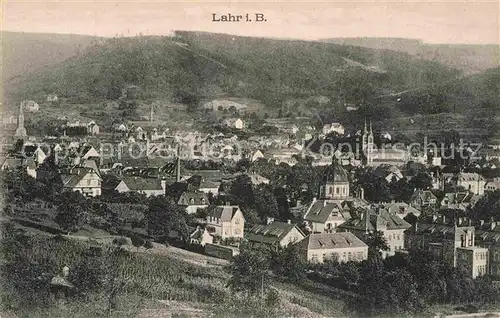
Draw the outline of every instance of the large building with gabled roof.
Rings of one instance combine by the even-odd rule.
[[[305,236],[303,232],[294,224],[290,222],[270,222],[266,224],[255,225],[250,231],[246,237],[251,244],[255,246],[259,245],[274,248],[285,247],[288,245],[301,241]]]
[[[390,250],[382,252],[382,257],[393,256],[396,251],[405,249],[405,231],[412,226],[400,217],[393,213],[382,207],[379,206],[374,208],[368,208],[357,216],[352,218],[339,226],[337,231],[351,232],[363,241],[367,242],[369,234],[378,231],[382,232],[387,242],[389,249]]]
[[[338,233],[333,233],[311,234],[304,239],[297,243],[297,245],[302,254],[307,261],[315,263],[324,263],[325,261],[332,260],[341,262],[366,260],[368,257],[368,245],[366,244],[353,234],[348,232],[340,232]]]

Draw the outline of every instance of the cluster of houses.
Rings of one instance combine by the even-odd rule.
[[[204,228],[194,229],[190,236],[192,244],[200,244],[216,254],[222,249],[231,249],[230,256],[237,253],[237,245],[220,245],[222,241],[237,242],[244,239],[251,244],[275,247],[296,244],[307,261],[322,263],[330,259],[341,261],[360,261],[368,258],[368,237],[375,231],[382,232],[390,249],[381,253],[383,257],[403,253],[412,247],[424,247],[453,266],[464,266],[472,278],[487,273],[500,273],[500,225],[491,220],[475,224],[465,219],[448,219],[434,214],[420,218],[411,224],[405,220],[408,215],[419,217],[427,207],[465,210],[474,205],[485,192],[500,189],[500,181],[496,179],[488,180],[476,173],[433,174],[433,188],[442,190],[446,184],[462,189],[447,193],[439,200],[431,190],[415,190],[409,203],[397,202],[374,204],[365,200],[363,188],[354,190],[351,177],[344,165],[358,165],[373,166],[377,175],[389,181],[398,180],[405,177],[398,167],[410,161],[428,162],[424,154],[417,160],[405,149],[377,150],[374,146],[374,134],[370,123],[369,127],[365,124],[364,130],[356,133],[361,139],[362,158],[357,158],[352,154],[336,151],[333,157],[317,157],[312,161],[314,166],[326,166],[318,196],[298,211],[302,220],[299,224],[270,220],[265,224],[257,225],[249,229],[245,227],[245,213],[236,205],[227,204],[208,209]],[[204,144],[216,145],[228,153],[223,158],[237,161],[245,158],[251,161],[266,160],[279,164],[295,165],[304,147],[301,142],[311,136],[298,134],[300,130],[290,129],[287,134],[272,136],[253,136],[242,141],[235,135],[161,131],[155,128],[148,131],[138,126],[121,124],[114,128],[124,136],[117,144],[117,148],[127,148],[130,142],[144,141],[149,146],[148,153],[158,151],[156,141],[170,141],[174,155],[173,160],[142,158],[140,163],[123,158],[111,157],[105,158],[101,150],[89,143],[66,139],[52,143],[50,151],[66,153],[58,161],[64,188],[92,197],[115,192],[124,193],[133,192],[151,196],[165,195],[168,186],[179,182],[187,185],[177,202],[190,215],[209,207],[209,196],[216,196],[224,192],[224,186],[238,175],[223,175],[219,170],[191,171],[181,168],[180,158],[205,160],[202,149]],[[48,151],[39,144],[26,142],[22,154],[11,154],[0,162],[2,170],[23,168],[34,178],[39,177],[37,168],[48,157]],[[100,134],[97,123],[67,122],[65,129],[84,128],[89,135]],[[320,133],[324,136],[334,133],[342,136],[346,130],[339,122],[324,125]],[[269,183],[267,178],[248,172],[252,184]],[[244,121],[231,119],[226,123],[236,129],[245,129]],[[25,136],[21,109],[18,130]],[[178,147],[179,143],[190,147]],[[390,140],[390,134],[383,137]]]
[[[193,243],[204,245],[213,243],[213,236],[237,239],[245,238],[250,244],[258,246],[264,245],[272,248],[283,247],[296,243],[304,258],[311,262],[321,263],[329,260],[346,261],[360,261],[368,258],[368,238],[374,231],[380,231],[386,240],[389,249],[382,252],[382,258],[400,253],[406,253],[409,248],[425,248],[451,266],[462,266],[472,278],[489,273],[496,275],[500,274],[500,222],[491,221],[474,224],[467,218],[448,219],[444,216],[435,214],[420,218],[412,224],[404,220],[410,213],[418,217],[425,206],[435,206],[438,202],[430,190],[416,190],[409,204],[397,202],[373,204],[364,200],[362,192],[354,196],[351,191],[348,175],[343,166],[335,164],[326,169],[318,199],[314,199],[303,215],[303,220],[306,231],[300,230],[301,226],[290,222],[280,222],[269,219],[267,224],[257,225],[244,234],[244,213],[236,206],[220,206],[209,213],[205,230],[197,229],[191,237]],[[463,179],[458,173],[455,179],[459,182]],[[443,202],[443,208],[447,208],[447,203]]]

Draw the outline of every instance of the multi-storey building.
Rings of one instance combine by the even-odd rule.
[[[405,248],[405,230],[411,227],[411,225],[395,214],[382,207],[379,206],[374,208],[369,208],[358,216],[351,219],[338,227],[339,231],[351,232],[363,241],[366,242],[370,233],[377,231],[382,232],[386,240],[389,247],[389,251],[383,251],[382,256],[383,258],[394,255],[396,252]]]

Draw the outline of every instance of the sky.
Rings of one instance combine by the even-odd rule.
[[[442,1],[411,1],[407,0],[391,1],[344,1],[314,2],[305,0],[293,2],[253,2],[233,1],[219,2],[202,0],[168,1],[129,1],[115,2],[103,0],[97,1],[40,1],[2,0],[2,30],[24,32],[59,33],[83,34],[110,37],[117,35],[132,36],[141,33],[145,35],[168,35],[173,30],[192,30],[250,36],[308,39],[351,37],[394,37],[418,39],[431,43],[500,44],[500,0],[477,1],[471,0],[465,2],[453,0]],[[246,22],[232,23],[212,22],[213,13],[218,15],[232,13],[232,14],[263,13],[267,22]]]

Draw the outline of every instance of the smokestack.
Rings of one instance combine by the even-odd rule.
[[[180,182],[181,178],[180,165],[180,145],[178,145],[177,150],[177,157],[176,174],[176,182]]]

